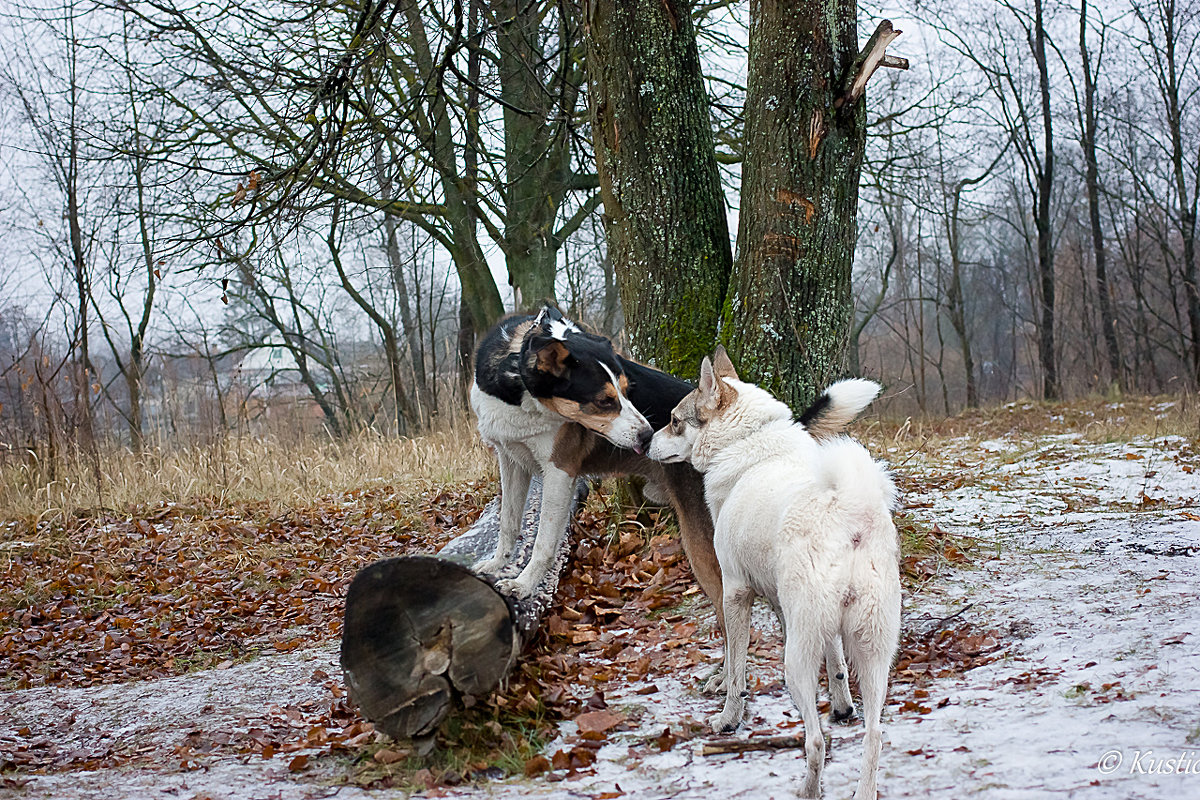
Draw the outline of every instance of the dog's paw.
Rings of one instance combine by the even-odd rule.
[[[476,562],[473,566],[473,571],[482,575],[494,575],[500,572],[508,563],[508,558],[498,555]]]
[[[843,724],[850,724],[855,718],[856,710],[852,703],[846,707],[840,708],[835,705],[831,707],[830,717],[833,722]]]
[[[731,734],[735,732],[740,724],[742,715],[739,709],[736,713],[728,708],[719,713],[709,718],[708,722],[714,733],[721,734]]]
[[[523,582],[519,579],[508,579],[497,581],[495,585],[496,590],[503,594],[511,596],[519,600],[525,599],[532,595],[535,587],[529,585]]]

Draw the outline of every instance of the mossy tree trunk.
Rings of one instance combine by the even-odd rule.
[[[849,92],[859,69],[855,0],[752,1],[738,259],[735,263],[724,307],[722,338],[743,375],[763,385],[797,410],[806,406],[818,389],[842,373],[853,312],[850,277],[855,244],[858,188],[865,143],[865,105],[861,91],[851,99]]]
[[[666,371],[685,376],[696,376],[701,359],[714,345],[732,259],[726,216],[690,4],[679,0],[597,0],[584,4],[594,142],[611,260],[614,264],[632,355]]]

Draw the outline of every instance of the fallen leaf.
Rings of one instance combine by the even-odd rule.
[[[551,761],[543,755],[537,755],[527,761],[524,767],[524,773],[526,777],[533,777],[541,774],[551,769]]]
[[[625,721],[624,715],[607,709],[598,711],[587,712],[578,716],[574,720],[579,729],[580,733],[598,733],[603,734]]]
[[[374,754],[373,759],[380,764],[387,765],[400,761],[408,757],[409,753],[408,751],[395,750],[384,748],[379,750]]]

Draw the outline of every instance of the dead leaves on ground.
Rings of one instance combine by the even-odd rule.
[[[438,736],[443,750],[464,746],[464,730],[473,732],[487,720],[506,720],[505,729],[528,729],[548,742],[558,734],[554,724],[566,718],[575,721],[577,730],[553,754],[532,753],[514,771],[547,776],[548,780],[569,780],[593,772],[597,754],[615,735],[636,728],[637,720],[608,706],[605,696],[638,681],[649,694],[655,691],[653,680],[686,671],[709,659],[700,648],[714,644],[710,632],[702,631],[692,615],[667,611],[698,592],[667,511],[621,511],[613,508],[605,492],[594,492],[575,520],[572,557],[547,617],[504,687],[444,724]],[[639,746],[661,751],[698,734],[704,727],[697,723],[666,729]],[[444,777],[459,778],[459,770],[431,768],[431,787],[450,785]],[[485,762],[499,763],[501,753],[485,753]],[[376,778],[371,786],[395,785]]]
[[[339,634],[345,587],[358,568],[381,557],[433,550],[474,521],[491,491],[473,483],[457,490],[401,500],[386,490],[354,493],[270,519],[253,506],[143,509],[126,519],[109,516],[81,519],[71,531],[26,530],[20,536],[43,542],[13,555],[0,573],[16,611],[0,622],[0,663],[18,685],[85,685],[176,674],[196,665],[226,667],[258,648],[283,653]],[[616,512],[598,491],[576,518],[573,557],[545,623],[502,690],[482,699],[438,733],[443,750],[470,754],[460,763],[422,761],[402,744],[387,743],[347,705],[342,685],[323,673],[313,677],[330,693],[325,701],[272,709],[225,730],[189,730],[169,754],[179,769],[195,769],[217,754],[263,759],[286,758],[290,772],[304,774],[329,757],[344,756],[360,770],[363,786],[416,786],[436,790],[498,769],[566,779],[591,772],[597,755],[614,734],[635,728],[637,720],[608,708],[604,695],[639,682],[645,695],[657,691],[654,680],[696,671],[717,641],[688,614],[670,611],[698,593],[668,512]],[[991,660],[1000,638],[961,626],[925,639],[905,638],[898,682],[960,672]],[[23,771],[105,767],[162,757],[162,747],[57,749],[51,737],[30,734],[0,741],[0,763]],[[686,720],[640,743],[634,750],[665,751],[707,730],[701,722]],[[956,561],[957,545],[936,527],[924,533],[924,557]],[[578,731],[549,757],[536,753],[561,719],[575,719]],[[759,656],[778,657],[777,648],[761,642]],[[513,767],[513,754],[530,753]]]
[[[955,621],[955,624],[940,624],[923,632],[909,630],[902,638],[896,665],[891,678],[892,690],[889,694],[889,704],[897,706],[901,713],[929,714],[934,708],[944,708],[951,703],[949,697],[932,698],[928,689],[934,679],[958,677],[967,671],[993,662],[1002,656],[1007,642],[1014,636],[1013,631],[1006,634],[996,629],[982,629],[968,621]]]
[[[11,609],[0,616],[0,671],[11,689],[42,685],[79,686],[168,676],[241,658],[261,649],[283,652],[339,635],[345,587],[358,569],[377,559],[406,553],[429,552],[473,521],[492,490],[480,484],[468,484],[453,493],[441,490],[414,497],[400,497],[388,488],[354,492],[271,518],[264,505],[159,505],[120,516],[109,513],[77,517],[69,528],[18,520],[12,538],[32,545],[8,548],[0,570],[0,608]]]

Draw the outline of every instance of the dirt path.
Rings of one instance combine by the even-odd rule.
[[[1142,439],[1120,444],[1091,444],[1076,436],[977,442],[964,439],[896,467],[909,485],[905,500],[917,518],[976,541],[969,563],[943,567],[906,598],[906,631],[967,626],[983,656],[963,669],[941,669],[935,664],[905,663],[886,714],[881,797],[1146,798],[1200,797],[1200,460],[1192,444],[1180,438]],[[0,798],[230,798],[386,797],[392,793],[334,785],[336,761],[315,758],[321,747],[264,757],[235,754],[237,741],[212,744],[213,732],[311,726],[329,703],[328,683],[338,672],[332,647],[267,656],[245,664],[170,679],[79,690],[40,689],[0,694],[0,739],[18,737],[41,746],[133,754],[174,748],[171,761],[47,775],[4,773]],[[591,768],[451,789],[435,788],[429,795],[510,798],[523,797],[758,798],[795,796],[803,766],[799,750],[705,757],[698,752],[704,737],[681,742],[687,717],[703,721],[720,703],[697,692],[702,666],[607,697],[611,720],[619,719]],[[741,734],[792,732],[798,721],[779,680],[774,622],[759,612],[759,652],[752,663],[759,689],[749,704],[753,719]],[[824,796],[849,797],[857,780],[861,727],[833,725]],[[575,723],[564,723],[548,754],[578,746]]]

